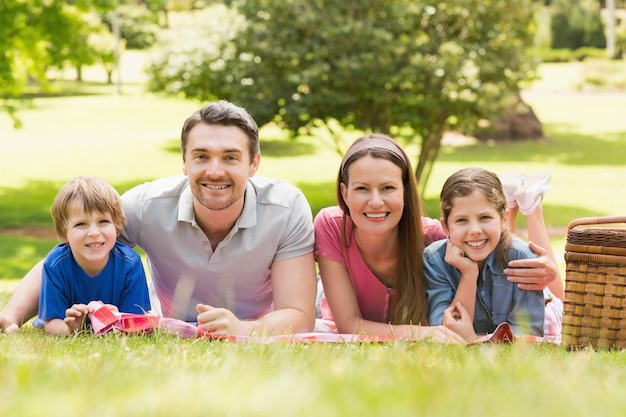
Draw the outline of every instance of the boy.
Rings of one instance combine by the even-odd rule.
[[[52,215],[57,235],[62,242],[49,253],[44,262],[39,307],[39,318],[43,320],[46,333],[53,335],[70,335],[80,331],[91,310],[87,305],[90,301],[102,301],[111,311],[142,314],[151,310],[145,273],[139,255],[128,246],[116,240],[126,224],[126,218],[123,210],[120,196],[114,188],[104,180],[94,177],[77,177],[64,185],[59,191],[52,205]]]

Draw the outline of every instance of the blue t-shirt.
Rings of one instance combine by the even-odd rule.
[[[92,277],[85,273],[74,258],[68,244],[64,243],[55,246],[45,259],[43,267],[42,284],[39,305],[39,317],[44,321],[49,321],[53,319],[64,319],[67,308],[79,303],[86,304],[92,301],[99,301],[117,306],[120,312],[143,314],[151,309],[146,277],[140,256],[124,243],[117,242],[110,253],[109,259],[104,269],[96,276]]]
[[[512,325],[514,334],[543,336],[543,329],[545,308],[543,291],[522,290],[514,283],[508,281],[506,276],[496,263],[494,253],[491,253],[484,262],[481,275],[477,283],[476,300],[474,316],[474,330],[479,334],[492,333],[498,325],[504,322],[508,322]],[[451,303],[458,288],[461,278],[460,270],[445,262],[446,240],[441,240],[428,246],[424,252],[424,262],[427,290],[429,317],[429,325],[442,325],[444,311]],[[521,239],[514,237],[511,246],[508,250],[508,259],[513,260],[537,257]]]

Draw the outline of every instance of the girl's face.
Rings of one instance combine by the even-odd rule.
[[[402,216],[404,207],[404,188],[402,180],[402,169],[387,159],[375,158],[368,155],[352,163],[348,169],[349,183],[340,185],[343,198],[349,209],[350,217],[360,233],[382,234],[396,228]]]
[[[445,231],[453,244],[461,248],[467,257],[477,262],[484,261],[496,247],[499,241],[502,231],[506,226],[506,218],[501,218],[495,207],[490,203],[482,192],[476,190],[467,196],[454,198],[451,210],[446,224],[442,222]]]
[[[88,213],[83,210],[82,204],[75,202],[71,206],[67,222],[67,236],[63,241],[68,243],[72,251],[73,256],[77,262],[86,273],[92,276],[96,275],[102,271],[108,261],[110,252],[115,244],[118,234],[110,213]]]

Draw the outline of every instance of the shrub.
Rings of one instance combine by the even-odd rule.
[[[551,27],[552,41],[551,46],[556,49],[565,48],[575,50],[581,47],[587,47],[606,48],[606,38],[604,30],[604,25],[602,21],[598,2],[594,0],[582,0],[573,2],[570,0],[554,0],[552,3]]]

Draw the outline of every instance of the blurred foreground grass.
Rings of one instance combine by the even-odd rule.
[[[344,344],[235,343],[177,339],[166,335],[53,338],[44,336],[37,330],[26,327],[21,335],[0,335],[0,416],[79,416],[86,415],[113,416],[384,416],[483,416],[488,415],[524,416],[530,415],[621,416],[626,408],[626,398],[623,394],[626,384],[626,358],[622,352],[567,351],[555,345],[485,345],[470,347],[424,343]]]

